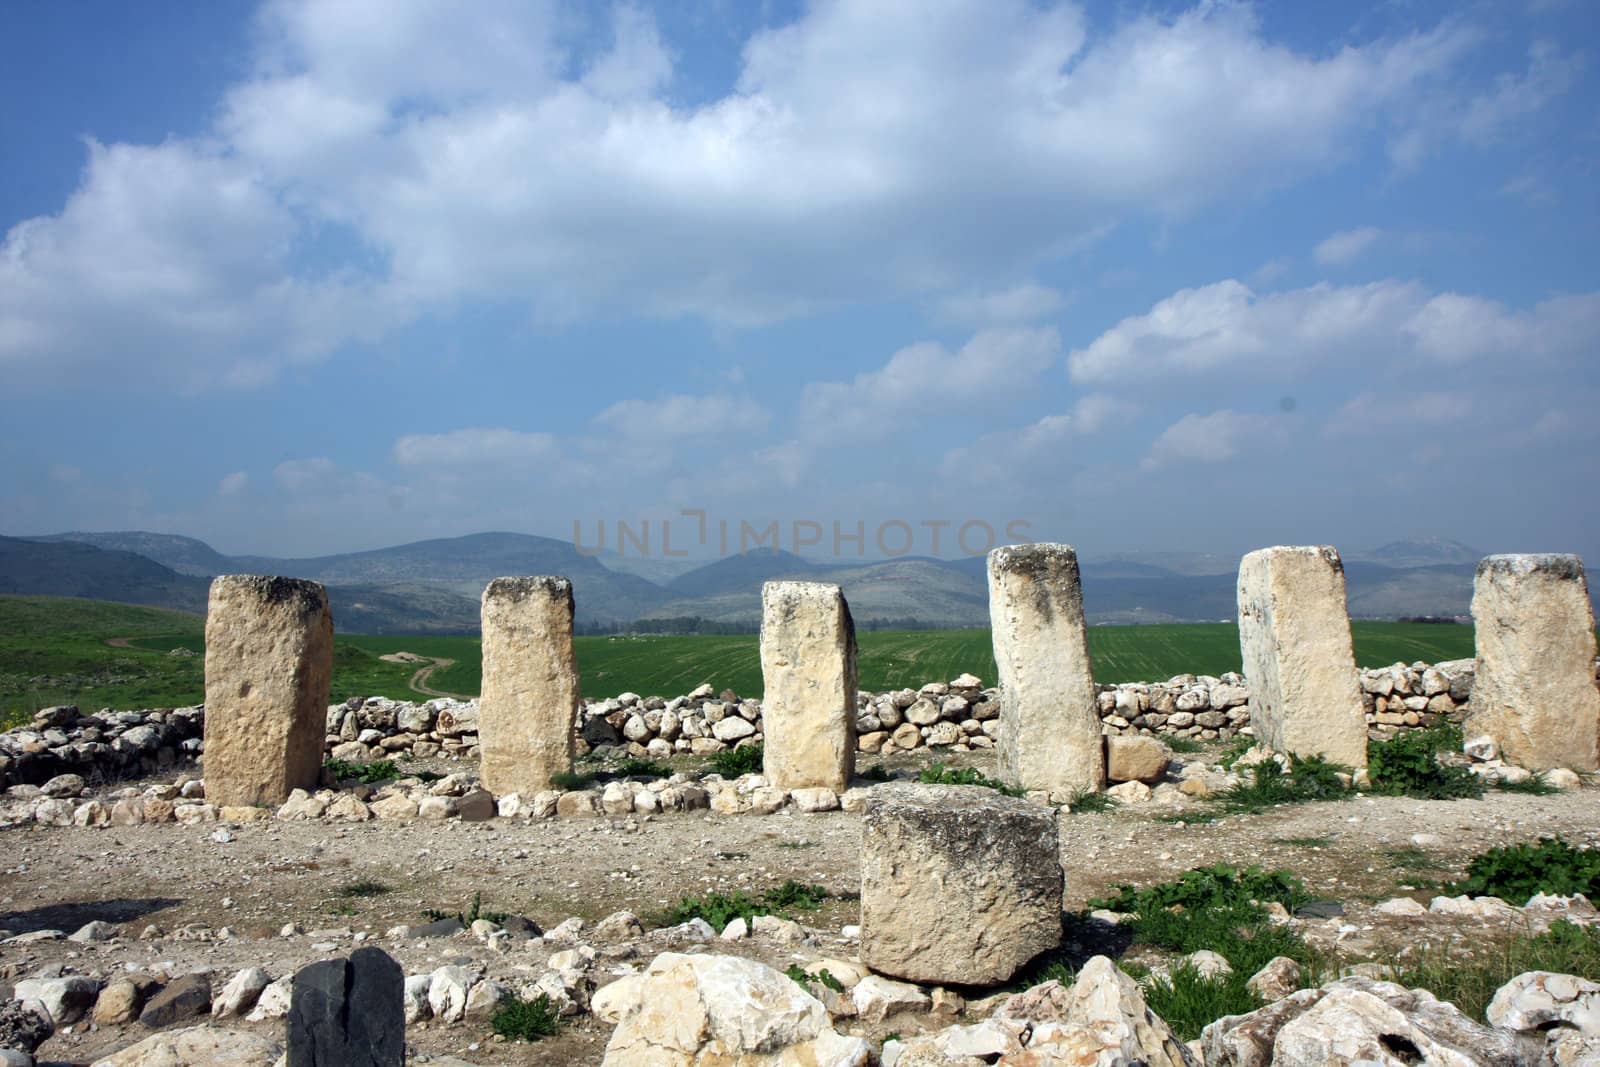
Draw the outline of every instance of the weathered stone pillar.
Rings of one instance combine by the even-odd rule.
[[[1575,555],[1492,555],[1481,561],[1476,574],[1472,610],[1476,631],[1477,668],[1472,686],[1466,730],[1469,737],[1486,734],[1494,737],[1505,760],[1533,771],[1561,767],[1590,772],[1600,767],[1600,693],[1595,684],[1595,624],[1582,561]]]
[[[1104,746],[1087,645],[1079,572],[1074,548],[1064,544],[1032,544],[996,548],[987,556],[993,648],[1001,691],[1000,732],[997,740],[999,777],[1010,785],[1056,793],[1103,789],[1106,781]]]
[[[1365,715],[1353,653],[1342,562],[1336,549],[1330,546],[1278,546],[1245,554],[1240,564],[1237,590],[1242,666],[1249,685],[1251,722],[1256,738],[1275,752],[1305,756],[1317,755],[1359,771],[1367,767],[1367,735]]]
[[[1060,944],[1063,883],[1055,809],[1009,797],[981,787],[896,784],[871,789],[863,814],[860,960],[875,971],[921,983],[993,984],[1009,980],[1024,963]]]
[[[528,797],[552,787],[551,776],[573,770],[575,720],[580,702],[579,677],[573,643],[574,600],[570,581],[559,577],[499,577],[488,584],[482,597],[482,678],[478,725],[482,786],[495,795],[518,793]]]
[[[855,631],[848,604],[837,585],[802,582],[767,582],[762,589],[763,615],[760,650],[764,687],[762,710],[764,741],[764,773],[772,786],[784,790],[823,787],[843,793],[853,773],[856,743],[857,684]]]
[[[333,624],[325,588],[316,582],[273,576],[227,575],[216,578],[210,588],[205,634],[204,776],[208,801],[218,806],[281,805],[295,788],[316,789],[320,780],[332,665]]]

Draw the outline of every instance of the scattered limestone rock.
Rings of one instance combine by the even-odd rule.
[[[94,1062],[93,1067],[251,1067],[274,1067],[283,1053],[282,1046],[264,1037],[251,1033],[221,1030],[204,1025],[152,1036],[111,1056]]]
[[[1163,778],[1171,761],[1172,751],[1167,745],[1155,738],[1133,735],[1115,735],[1106,738],[1107,762],[1107,779],[1112,782],[1139,781],[1151,786]]]

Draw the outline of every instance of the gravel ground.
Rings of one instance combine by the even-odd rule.
[[[467,957],[486,962],[495,978],[531,980],[554,949],[535,941],[500,955],[469,936],[427,941],[383,939],[390,926],[421,923],[424,908],[456,912],[481,893],[483,909],[526,915],[547,929],[572,915],[592,921],[626,908],[647,920],[680,897],[712,890],[763,890],[790,878],[822,885],[839,896],[802,921],[817,932],[815,945],[746,942],[716,948],[760,957],[782,969],[795,960],[854,954],[840,927],[857,920],[853,893],[859,886],[859,817],[841,813],[720,816],[700,812],[637,819],[341,824],[273,821],[236,826],[228,844],[211,839],[218,825],[84,829],[29,826],[0,832],[6,866],[0,878],[0,925],[17,934],[50,927],[70,932],[95,918],[121,924],[124,937],[86,946],[62,941],[0,946],[0,974],[13,981],[54,962],[98,976],[160,964],[174,974],[213,968],[220,982],[239,967],[259,966],[275,977],[354,946],[353,935],[364,932],[397,957],[410,975]],[[1205,806],[1126,805],[1107,813],[1060,816],[1069,910],[1117,884],[1159,882],[1197,865],[1221,862],[1290,868],[1314,893],[1346,904],[1345,917],[1303,923],[1307,935],[1350,960],[1385,958],[1430,939],[1469,950],[1483,933],[1481,920],[1404,919],[1374,914],[1368,905],[1419,885],[1459,878],[1468,859],[1485,848],[1557,833],[1578,844],[1600,841],[1600,788],[1547,797],[1492,792],[1481,800],[1437,802],[1369,797],[1291,807],[1186,826],[1173,818]],[[555,1039],[531,1045],[497,1043],[485,1024],[415,1026],[408,1035],[421,1054],[456,1054],[478,1064],[598,1064],[610,1029],[585,1016]],[[139,1027],[92,1029],[85,1022],[43,1046],[40,1061],[81,1064],[147,1036]],[[604,948],[601,972],[639,965],[667,946],[659,939]],[[361,878],[390,888],[374,896],[347,897],[339,891]],[[292,922],[308,933],[285,937],[278,930]],[[141,940],[147,923],[161,927],[160,938]],[[283,1024],[228,1024],[270,1031]]]

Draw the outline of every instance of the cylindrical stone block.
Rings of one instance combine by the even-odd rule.
[[[1472,611],[1475,625],[1477,661],[1466,728],[1468,737],[1487,734],[1497,740],[1504,760],[1535,771],[1563,767],[1586,772],[1600,767],[1600,692],[1593,671],[1596,652],[1595,624],[1583,564],[1576,555],[1493,555],[1482,560],[1476,573]]]
[[[207,800],[218,806],[280,805],[295,788],[316,789],[320,779],[332,667],[333,622],[324,586],[311,581],[273,576],[229,575],[217,577],[211,585],[205,631],[205,669],[204,772]]]
[[[1001,693],[997,747],[999,778],[1023,789],[1067,793],[1104,788],[1106,780],[1104,745],[1087,644],[1079,571],[1074,548],[1057,544],[1030,544],[993,549],[987,558],[993,647]]]
[[[760,653],[764,686],[762,713],[764,740],[764,774],[772,786],[786,790],[821,787],[844,792],[853,773],[856,744],[857,681],[855,631],[848,604],[837,585],[802,582],[770,582],[764,585]]]
[[[1240,642],[1244,672],[1249,682],[1250,721],[1257,740],[1274,751],[1303,757],[1317,755],[1359,771],[1367,767],[1367,731],[1347,612],[1345,575],[1338,551],[1330,546],[1278,546],[1250,552],[1241,559],[1237,586]]]
[[[872,788],[864,810],[861,905],[861,959],[871,970],[916,982],[985,985],[1007,981],[1030,959],[1060,944],[1063,883],[1055,809],[1011,798],[981,787],[896,784]]]
[[[500,577],[489,583],[482,596],[482,679],[478,721],[481,785],[495,795],[519,794],[529,796],[552,787],[552,776],[573,770],[575,721],[580,704],[579,675],[573,643],[574,600],[570,581],[559,577]]]

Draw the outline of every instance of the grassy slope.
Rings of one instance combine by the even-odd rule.
[[[52,703],[75,702],[92,708],[178,706],[203,699],[203,658],[166,654],[175,647],[201,651],[203,619],[189,614],[94,601],[41,597],[0,597],[0,714],[12,717]],[[629,690],[670,695],[686,692],[704,681],[746,695],[760,695],[761,685],[757,637],[737,636],[584,637],[576,642],[585,693],[599,697]],[[1236,627],[1226,624],[1091,627],[1089,637],[1096,678],[1103,682],[1162,679],[1184,672],[1219,674],[1239,667]],[[337,639],[332,699],[375,693],[399,697],[416,696],[407,687],[414,665],[383,663],[377,656],[400,650],[458,661],[434,673],[430,685],[445,692],[476,694],[480,682],[479,641],[471,637],[383,636],[342,635]],[[972,672],[991,685],[996,675],[987,630],[863,632],[860,636],[860,685],[869,691],[915,685]],[[1356,622],[1353,628],[1358,663],[1370,666],[1418,659],[1432,661],[1472,656],[1472,632],[1469,627]],[[106,638],[134,637],[136,648],[109,648]]]

